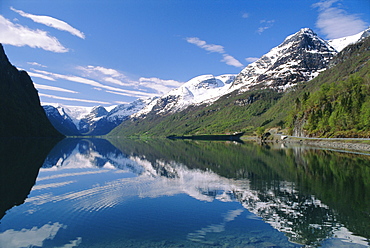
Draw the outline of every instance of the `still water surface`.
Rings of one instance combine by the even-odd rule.
[[[267,146],[206,141],[158,140],[142,141],[136,140],[66,139],[53,146],[40,140],[32,141],[3,141],[0,146],[1,189],[0,224],[0,247],[58,247],[62,248],[81,247],[329,247],[368,247],[370,234],[370,156],[303,147]]]

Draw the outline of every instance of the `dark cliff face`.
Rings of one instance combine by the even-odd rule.
[[[41,106],[37,90],[35,89],[32,81],[27,72],[18,70],[18,69],[11,65],[7,57],[1,44],[0,45],[0,137],[63,137],[51,124],[47,118],[45,112]]]

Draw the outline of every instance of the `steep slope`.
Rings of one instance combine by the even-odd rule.
[[[102,119],[103,119],[107,116],[108,112],[105,108],[101,106],[97,106],[92,109],[90,113],[80,120],[79,125],[78,127],[81,133],[86,134],[92,134],[96,128],[96,123],[97,123]]]
[[[45,112],[48,118],[54,127],[61,133],[68,136],[72,136],[81,135],[80,131],[77,128],[73,121],[67,114],[63,114],[63,116],[58,110],[58,109],[53,106],[49,105],[44,105],[46,106],[43,106]],[[63,108],[62,111],[64,110]]]
[[[316,82],[317,86],[315,90],[304,89],[304,93],[299,95],[295,100],[295,107],[289,123],[292,130],[293,134],[300,136],[354,137],[370,137],[370,37],[347,47],[331,62],[331,69],[324,73]]]
[[[0,43],[0,137],[61,137],[62,135],[52,126],[40,104],[40,102],[38,94],[29,75],[24,71],[18,71],[18,69],[11,65],[5,53],[2,45]]]
[[[319,37],[309,28],[304,28],[298,32],[287,37],[282,44],[274,48],[269,52],[253,63],[249,65],[240,72],[231,86],[229,92],[236,90],[245,91],[260,88],[271,88],[277,90],[284,90],[300,82],[308,81],[317,76],[319,72],[325,70],[329,62],[337,53],[335,49],[331,47],[328,43]]]

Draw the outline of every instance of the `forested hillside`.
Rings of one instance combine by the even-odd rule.
[[[313,81],[309,87],[300,89],[300,96],[294,100],[294,109],[288,119],[290,130],[294,135],[303,136],[338,137],[370,137],[370,66],[369,62],[370,56],[370,39],[368,38],[363,42],[347,47],[332,63],[333,67],[325,72],[319,77]]]

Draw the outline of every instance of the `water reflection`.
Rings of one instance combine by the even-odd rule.
[[[21,139],[15,138],[13,139],[0,139],[0,215],[0,219],[4,216],[6,211],[14,206],[22,204],[30,192],[32,187],[35,183],[38,172],[51,148],[58,142],[58,140],[42,139]]]
[[[254,247],[288,247],[304,245],[308,247],[324,246],[322,247],[341,246],[362,247],[368,245],[370,216],[370,157],[299,147],[284,148],[271,146],[267,148],[251,144],[236,144],[228,142],[151,140],[147,141],[129,140],[74,139],[65,139],[54,147],[46,158],[31,193],[23,205],[12,209],[1,222],[0,245],[11,247],[43,246],[48,247],[87,247],[137,245],[147,246],[154,243],[162,247],[199,247],[211,245],[217,247],[249,246]],[[282,233],[275,233],[265,226],[258,229],[258,223],[266,223]],[[288,237],[292,244],[282,238],[282,234]],[[206,202],[213,205],[198,205]],[[173,243],[165,243],[165,238]],[[27,216],[25,223],[22,216]]]
[[[192,174],[196,173],[200,168],[203,173],[210,173],[207,178],[198,175],[194,177],[201,180],[188,181],[184,186],[184,191],[197,199],[206,200],[239,201],[243,207],[261,217],[279,231],[284,232],[292,242],[309,245],[318,245],[324,240],[330,237],[336,237],[352,243],[367,245],[369,241],[356,235],[370,238],[369,228],[370,218],[370,157],[365,155],[357,155],[324,150],[318,150],[299,147],[284,149],[277,147],[263,147],[252,145],[239,145],[214,142],[189,142],[179,141],[163,143],[159,141],[143,142],[139,143],[119,140],[114,140],[114,144],[127,154],[141,154],[160,175],[166,175],[169,170],[169,175],[178,175],[180,171],[185,170]],[[219,180],[206,180],[216,176]],[[179,175],[180,182],[186,182]]]

